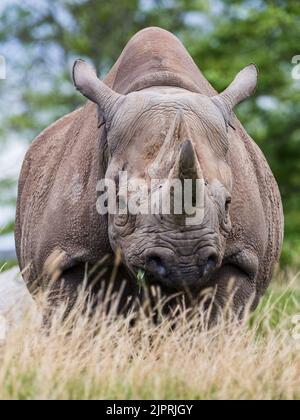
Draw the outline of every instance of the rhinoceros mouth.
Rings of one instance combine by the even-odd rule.
[[[153,285],[158,286],[175,291],[184,291],[190,289],[196,290],[201,289],[209,284],[214,273],[219,265],[217,256],[213,253],[207,260],[205,264],[188,266],[180,266],[174,262],[173,267],[167,268],[163,263],[161,258],[157,256],[152,257],[145,267],[137,266],[131,270],[139,286],[144,285],[149,286]]]

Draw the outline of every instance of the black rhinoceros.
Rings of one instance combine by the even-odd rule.
[[[169,32],[158,28],[146,28],[133,37],[103,82],[97,78],[95,70],[82,60],[75,61],[73,77],[76,88],[89,99],[85,106],[60,119],[40,134],[32,144],[25,158],[19,184],[16,224],[16,240],[19,263],[30,290],[43,284],[53,272],[53,261],[57,261],[58,274],[52,286],[54,292],[62,287],[69,298],[74,299],[76,290],[83,281],[86,264],[94,265],[106,255],[113,255],[120,249],[122,277],[126,279],[126,288],[132,293],[137,290],[136,275],[143,270],[148,278],[170,293],[191,290],[199,292],[210,286],[217,287],[216,299],[226,301],[229,282],[235,291],[235,307],[241,310],[251,298],[254,309],[267,287],[280,254],[283,237],[283,213],[279,191],[271,171],[261,151],[245,131],[233,113],[234,106],[252,94],[257,84],[257,70],[253,64],[244,68],[224,92],[218,95],[201,73],[179,40]],[[150,185],[151,178],[203,179],[203,217],[200,223],[192,225],[185,223],[186,215],[138,214],[99,214],[95,205],[99,198],[98,181],[105,178],[115,180],[119,172],[125,170],[129,178],[143,179]]]

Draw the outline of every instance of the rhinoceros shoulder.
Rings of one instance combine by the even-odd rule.
[[[35,148],[39,146],[42,141],[44,144],[48,141],[53,141],[58,138],[64,138],[64,136],[67,132],[76,119],[82,113],[83,109],[82,107],[70,113],[63,116],[54,122],[49,126],[42,131],[33,141],[28,151],[28,154],[31,154],[31,151],[35,149]]]
[[[19,181],[15,231],[16,249],[19,261],[27,260],[27,258],[21,256],[22,241],[27,226],[30,222],[32,209],[35,204],[37,195],[43,193],[45,198],[46,193],[49,189],[49,180],[51,177],[51,173],[55,173],[59,164],[59,159],[62,154],[68,138],[67,134],[82,111],[82,107],[64,116],[56,121],[38,135],[31,144],[25,156],[21,170]]]

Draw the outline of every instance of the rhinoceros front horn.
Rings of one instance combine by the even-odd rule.
[[[182,109],[178,109],[168,131],[168,132],[157,156],[148,168],[148,172],[151,178],[163,178],[165,175],[170,173],[174,167],[174,163],[178,158],[179,153],[181,157],[188,165],[193,161],[195,166],[197,161],[193,145],[189,140],[191,137],[188,126],[183,113]]]
[[[73,79],[76,89],[82,93],[86,97],[90,100],[97,104],[102,112],[106,118],[109,117],[113,107],[118,100],[124,96],[117,93],[111,89],[98,78],[95,69],[83,60],[80,59],[75,61],[73,68]]]

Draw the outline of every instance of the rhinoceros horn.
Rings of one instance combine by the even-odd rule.
[[[191,150],[189,150],[189,146],[184,146],[185,141],[191,138],[189,131],[182,109],[179,109],[176,113],[175,117],[171,125],[155,160],[151,164],[148,169],[148,172],[151,178],[160,178],[165,176],[170,173],[179,154],[183,157],[186,154],[186,159],[191,161],[196,158],[195,152],[191,142]]]
[[[171,181],[175,179],[181,181],[183,195],[176,196],[178,200],[181,200],[181,205],[182,213],[180,214],[172,212],[175,208],[171,211],[176,218],[176,222],[186,224],[186,212],[187,208],[194,211],[196,205],[199,204],[199,199],[204,195],[198,196],[204,190],[200,188],[203,184],[199,184],[199,181],[204,179],[202,170],[193,144],[190,139],[186,139],[182,144],[177,158],[174,165],[169,174],[169,180]],[[171,201],[171,205],[176,206],[175,202]],[[174,197],[175,200],[175,192],[170,192]],[[177,200],[177,206],[180,203]],[[191,206],[193,207],[186,207]]]
[[[182,180],[188,179],[193,180],[203,180],[203,173],[192,142],[190,139],[186,139],[182,144],[178,157],[176,160],[175,164],[170,173],[170,178],[174,178]]]
[[[97,104],[102,112],[106,118],[109,118],[112,109],[114,105],[124,95],[121,95],[112,90],[97,77],[97,74],[95,69],[83,60],[80,59],[75,61],[73,68],[73,79],[76,89],[82,93],[86,97]]]
[[[221,112],[224,118],[227,125],[230,123],[231,115],[234,107],[248,97],[252,95],[255,90],[257,84],[258,72],[257,68],[254,64],[250,64],[239,72],[231,84],[221,93],[212,97],[211,99]]]

